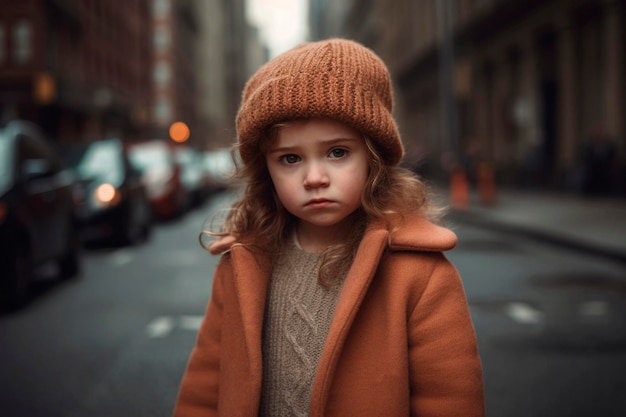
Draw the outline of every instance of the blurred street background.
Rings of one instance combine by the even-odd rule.
[[[390,67],[395,93],[394,111],[407,151],[402,163],[429,182],[440,201],[451,208],[445,222],[459,235],[459,245],[448,254],[463,277],[483,359],[488,417],[567,416],[626,416],[626,388],[626,2],[619,0],[137,0],[0,0],[0,377],[0,414],[12,417],[83,417],[168,416],[210,292],[215,261],[198,243],[198,234],[236,198],[237,186],[228,178],[233,169],[229,148],[236,137],[234,121],[244,83],[265,61],[302,41],[339,37],[355,39],[375,50]]]

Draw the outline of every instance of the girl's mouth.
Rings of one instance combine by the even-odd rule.
[[[306,203],[304,207],[314,209],[320,208],[324,208],[330,206],[333,202],[332,200],[324,199],[313,199]]]

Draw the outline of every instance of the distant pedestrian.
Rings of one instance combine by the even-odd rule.
[[[456,234],[435,223],[440,212],[431,204],[425,184],[399,165],[404,150],[392,113],[392,89],[387,67],[372,51],[353,41],[333,39],[298,46],[263,65],[246,85],[237,118],[239,174],[247,183],[242,195],[233,206],[220,233],[206,232],[222,238],[208,247],[213,254],[221,254],[207,311],[183,378],[174,414],[178,417],[223,416],[390,416],[484,416],[482,370],[473,326],[459,273],[442,252],[456,245]]]

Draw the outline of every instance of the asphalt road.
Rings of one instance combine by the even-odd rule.
[[[210,293],[212,274],[216,260],[198,245],[198,235],[208,215],[222,201],[218,198],[182,218],[157,225],[149,242],[140,246],[123,248],[93,248],[84,252],[84,275],[75,281],[57,282],[51,279],[55,276],[42,271],[43,280],[35,287],[38,293],[26,308],[10,315],[0,316],[0,356],[2,363],[0,374],[0,410],[11,410],[7,417],[88,417],[167,416],[171,414],[181,376]]]
[[[453,225],[461,242],[448,256],[457,266],[463,278],[478,338],[484,372],[487,413],[489,417],[558,416],[578,417],[599,416],[626,416],[626,281],[626,271],[623,264],[609,262],[605,259],[570,251],[534,240],[486,231],[462,225]]]
[[[220,196],[182,218],[158,225],[149,243],[129,248],[99,248],[85,251],[85,270],[82,278],[64,283],[53,280],[53,271],[44,271],[33,301],[21,311],[0,316],[0,415],[14,417],[113,417],[170,416],[179,384],[208,297],[216,259],[201,250],[197,236],[208,216],[228,201],[228,195]],[[623,266],[535,241],[491,232],[459,224],[450,224],[460,237],[459,246],[448,254],[463,277],[479,341],[485,379],[487,411],[488,417],[545,416],[626,416],[626,272]]]

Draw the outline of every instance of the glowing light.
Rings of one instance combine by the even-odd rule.
[[[43,72],[35,75],[33,86],[35,99],[38,103],[43,104],[48,104],[55,100],[56,94],[56,81],[49,73]]]
[[[95,192],[96,199],[100,202],[105,204],[113,202],[116,196],[116,189],[110,184],[106,183],[99,186],[98,187]]]
[[[1,225],[7,216],[8,212],[8,208],[6,203],[2,202],[0,202],[0,223]]]
[[[181,143],[187,141],[190,135],[190,130],[188,126],[182,121],[178,121],[173,123],[170,127],[169,132],[171,139],[176,142]]]

